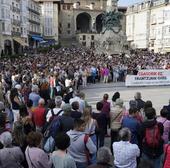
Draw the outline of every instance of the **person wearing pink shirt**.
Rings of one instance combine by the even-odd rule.
[[[160,114],[161,116],[157,118],[157,121],[163,124],[164,128],[163,136],[162,137],[164,141],[165,144],[169,143],[168,142],[168,138],[170,130],[170,121],[166,118],[168,113],[167,109],[163,108],[162,110],[161,108]]]
[[[106,66],[103,70],[104,78],[104,83],[108,83],[109,71],[109,70]]]

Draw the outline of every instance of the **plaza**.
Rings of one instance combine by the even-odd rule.
[[[120,97],[124,100],[124,104],[127,110],[128,108],[129,110],[129,101],[134,99],[134,96],[136,92],[141,92],[142,96],[142,98],[144,101],[151,100],[153,104],[153,106],[156,110],[157,115],[160,115],[160,111],[164,105],[168,105],[169,104],[170,94],[170,86],[159,86],[139,87],[126,87],[124,83],[110,83],[106,84],[100,83],[99,84],[89,85],[87,89],[83,90],[86,94],[86,99],[89,104],[92,105],[94,110],[95,110],[96,103],[99,101],[101,101],[104,94],[107,93],[109,94],[109,102],[113,103],[112,102],[111,99],[114,93],[118,91],[119,93],[120,91]]]
[[[148,0],[127,6],[119,6],[118,0],[13,0],[0,0],[0,168],[123,168],[170,168],[170,53],[170,0]]]

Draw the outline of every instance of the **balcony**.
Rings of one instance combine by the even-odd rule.
[[[12,31],[12,36],[19,37],[21,36],[21,32],[18,32]]]
[[[29,11],[38,15],[40,15],[40,11],[38,9],[38,11],[35,9],[28,7],[28,9]]]
[[[29,18],[29,22],[37,25],[40,25],[40,22],[30,19]]]
[[[20,26],[21,25],[21,21],[19,20],[13,19],[12,22],[12,24],[16,26]]]
[[[20,13],[20,8],[19,8],[12,6],[12,11],[16,13]]]

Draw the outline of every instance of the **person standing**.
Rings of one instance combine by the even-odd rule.
[[[155,168],[159,168],[161,167],[161,163],[163,151],[163,146],[164,142],[162,138],[163,132],[163,124],[156,121],[156,112],[154,108],[150,107],[151,108],[147,108],[146,111],[145,110],[147,120],[142,123],[141,126],[140,134],[142,147],[142,158],[146,160],[150,160],[153,163],[154,167]]]
[[[57,149],[57,150],[52,153],[51,158],[54,168],[76,168],[76,165],[74,159],[67,153],[67,149],[70,145],[70,139],[68,135],[64,133],[60,133],[56,136],[55,141],[55,142]]]
[[[45,100],[41,98],[39,101],[38,105],[39,106],[35,108],[33,115],[33,119],[36,127],[36,131],[37,131],[41,132],[43,127],[45,123],[45,116],[44,118],[46,110],[44,106],[45,104]]]
[[[39,90],[38,85],[33,85],[32,87],[32,91],[29,95],[29,99],[33,101],[33,107],[37,107],[38,105],[39,99],[41,98],[39,94],[38,95]]]
[[[140,124],[136,118],[138,110],[137,108],[130,108],[129,111],[129,115],[124,117],[122,121],[122,125],[123,129],[125,127],[130,129],[131,133],[131,141],[129,141],[133,144],[137,144],[138,146],[139,142],[139,134],[138,132],[140,128]]]
[[[69,135],[71,142],[70,146],[68,148],[68,153],[72,156],[76,163],[77,168],[86,168],[89,164],[90,160],[89,156],[96,153],[96,147],[91,138],[84,133],[86,125],[85,121],[81,119],[77,119],[75,120],[74,129],[67,132],[68,136]]]
[[[103,99],[102,101],[101,101],[103,105],[102,112],[106,114],[107,121],[107,125],[110,129],[110,102],[108,102],[109,95],[108,94],[104,94]],[[107,136],[107,129],[106,127],[105,133]]]
[[[40,147],[42,139],[42,137],[41,133],[37,132],[30,132],[27,137],[27,141],[28,145],[25,152],[26,158],[29,168],[34,168],[32,167],[39,168],[49,168],[53,165],[52,164],[48,156]]]
[[[102,112],[103,104],[101,102],[97,102],[96,107],[97,111],[92,113],[92,117],[97,121],[97,127],[96,131],[97,141],[97,149],[99,146],[99,148],[103,146],[104,146],[105,132],[105,131],[107,128],[107,121],[106,114]]]
[[[139,157],[140,153],[140,151],[137,145],[136,144],[132,144],[130,143],[131,137],[131,133],[129,129],[127,128],[122,128],[119,133],[120,141],[118,142],[114,142],[113,144],[113,148],[114,160],[115,168],[135,168],[137,167],[137,163],[136,158]]]

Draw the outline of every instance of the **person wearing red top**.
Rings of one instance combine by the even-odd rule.
[[[45,123],[45,116],[44,118],[45,112],[46,110],[44,106],[45,104],[45,100],[41,98],[38,103],[38,107],[35,108],[33,115],[34,122],[36,127],[36,131],[40,131],[41,133],[42,128]]]
[[[163,168],[170,168],[170,144],[169,143],[165,145],[164,150],[164,159]],[[170,138],[170,137],[169,136],[169,138]]]

